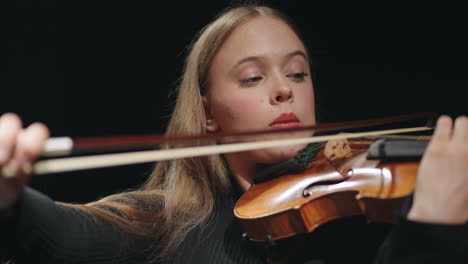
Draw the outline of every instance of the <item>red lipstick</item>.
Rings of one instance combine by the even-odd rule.
[[[290,112],[292,113],[284,113],[282,114],[274,120],[273,121],[269,126],[275,129],[289,128],[294,127],[298,127],[300,122],[299,120],[294,113]]]

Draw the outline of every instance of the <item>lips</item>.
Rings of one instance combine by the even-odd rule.
[[[298,127],[300,122],[299,120],[294,113],[290,112],[292,113],[285,113],[276,118],[269,126],[272,128],[277,129],[287,128]]]

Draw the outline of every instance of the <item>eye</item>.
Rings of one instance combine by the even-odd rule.
[[[287,77],[292,78],[297,81],[302,81],[306,78],[305,77],[309,75],[308,73],[304,72],[298,72],[300,73],[296,73],[287,75]]]
[[[254,76],[256,77],[247,78],[249,79],[244,79],[240,80],[241,85],[247,87],[252,86],[259,82],[263,79],[261,76]]]

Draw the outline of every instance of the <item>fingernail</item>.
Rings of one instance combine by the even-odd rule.
[[[0,148],[0,164],[4,164],[8,159],[9,154],[6,149],[2,148]]]
[[[4,166],[0,168],[1,175],[5,178],[12,178],[26,174],[30,174],[32,171],[32,166],[30,162],[25,159],[13,159],[8,163]]]
[[[11,161],[11,162],[1,168],[1,175],[5,178],[12,178],[16,177],[16,173],[18,166],[17,162],[13,161]]]

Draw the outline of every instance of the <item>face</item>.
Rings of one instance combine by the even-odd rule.
[[[212,61],[208,77],[208,93],[203,98],[205,105],[207,117],[207,132],[237,132],[276,129],[311,125],[315,124],[314,97],[307,52],[302,42],[291,28],[281,20],[265,16],[261,16],[252,19],[236,28],[227,38]],[[242,153],[226,154],[233,156],[237,156],[236,160],[248,163],[269,163],[278,162],[292,157],[305,145],[294,145],[296,146],[279,147]],[[296,132],[288,135],[264,136],[261,139],[308,136],[311,132]]]

